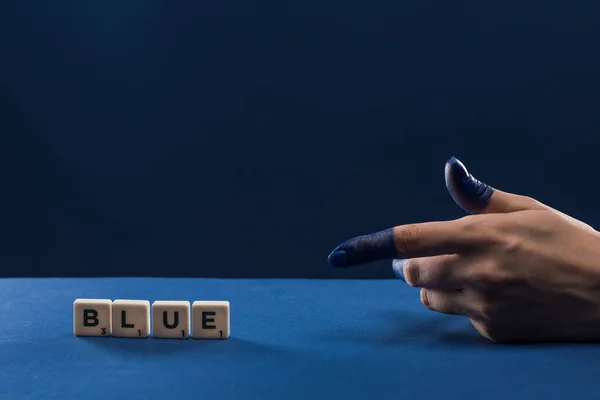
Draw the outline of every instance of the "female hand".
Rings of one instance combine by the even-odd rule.
[[[339,269],[383,259],[394,259],[393,266],[398,276],[411,286],[421,288],[421,301],[428,309],[446,314],[467,316],[483,336],[495,342],[583,341],[600,339],[600,234],[589,226],[530,198],[499,191],[475,179],[457,159],[451,158],[446,165],[446,185],[456,203],[471,214],[458,220],[397,226],[383,231],[351,239],[338,246],[329,257],[329,264]]]

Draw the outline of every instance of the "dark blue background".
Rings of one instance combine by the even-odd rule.
[[[593,225],[600,221],[595,157],[598,153],[600,67],[598,2],[533,1],[496,3],[469,1],[244,1],[36,1],[4,0],[0,3],[0,93],[1,273],[8,276],[133,275],[248,277],[392,277],[388,262],[347,271],[329,270],[325,257],[343,239],[402,223],[454,218],[463,215],[444,189],[443,164],[451,154],[461,158],[479,178],[501,189],[531,195]]]

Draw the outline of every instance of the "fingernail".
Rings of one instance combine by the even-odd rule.
[[[329,255],[328,260],[328,262],[330,266],[335,267],[343,267],[346,265],[347,261],[347,253],[343,250],[335,250]]]
[[[406,282],[403,271],[403,260],[401,259],[394,259],[392,263],[393,270],[397,278],[403,281],[404,282]]]
[[[490,186],[477,180],[474,176],[470,174],[464,164],[459,160],[453,156],[447,161],[445,170],[446,174],[446,183],[447,187],[455,201],[459,206],[468,211],[483,209],[488,205],[494,189]]]

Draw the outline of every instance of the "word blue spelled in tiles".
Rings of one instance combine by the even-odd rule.
[[[155,338],[178,339],[186,339],[190,337],[197,339],[227,339],[230,335],[230,303],[226,301],[196,301],[192,304],[188,301],[166,301],[158,300],[151,304],[146,300],[76,299],[73,305],[73,332],[75,336],[81,336],[139,338],[147,338],[151,335]]]

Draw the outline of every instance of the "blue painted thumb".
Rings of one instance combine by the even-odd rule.
[[[447,188],[450,194],[456,203],[458,205],[466,211],[470,213],[480,213],[485,211],[489,207],[494,190],[492,187],[478,180],[472,175],[469,172],[463,163],[455,157],[451,157],[447,162],[445,166],[445,179]]]
[[[476,214],[491,213],[504,213],[535,209],[544,210],[549,208],[538,201],[528,197],[509,193],[498,190],[478,180],[470,173],[462,162],[454,157],[450,157],[445,166],[445,179],[447,188],[450,194],[456,203],[467,212]]]

